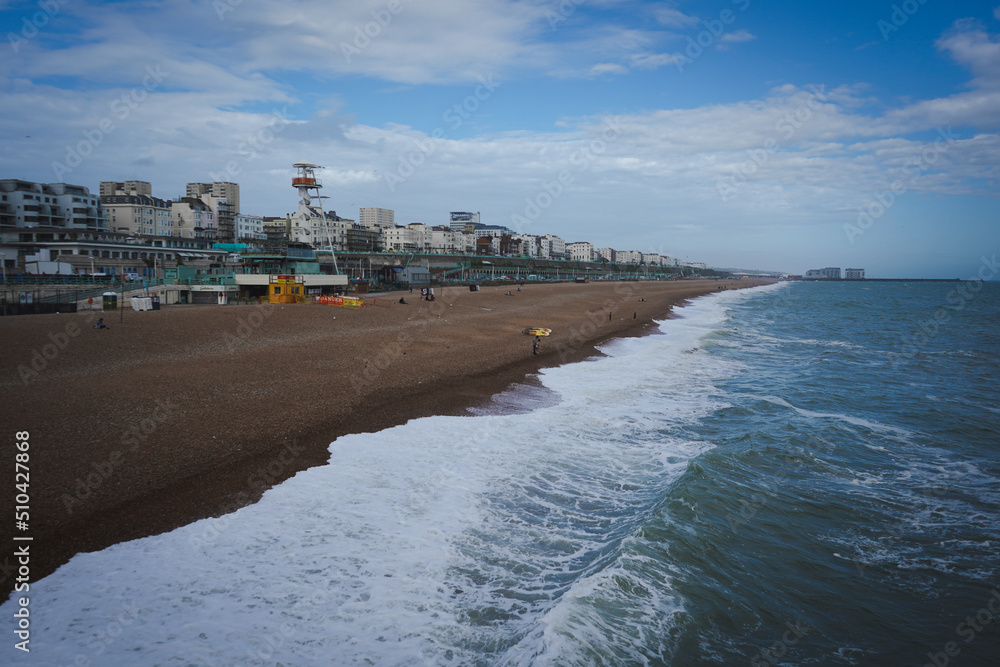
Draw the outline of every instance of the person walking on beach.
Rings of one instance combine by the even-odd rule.
[[[536,355],[538,354],[537,350],[540,342],[540,338],[539,336],[535,336],[533,340],[533,354]]]

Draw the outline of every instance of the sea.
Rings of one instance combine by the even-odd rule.
[[[331,442],[329,464],[304,471],[270,490],[254,505],[161,534],[78,556],[30,589],[31,654],[17,650],[11,630],[17,595],[0,608],[6,628],[0,663],[43,665],[438,665],[442,666],[787,665],[1000,665],[1000,284],[986,282],[792,282],[718,293],[692,300],[644,336],[612,340],[590,360],[546,369],[463,416],[427,417],[376,433],[343,436]]]

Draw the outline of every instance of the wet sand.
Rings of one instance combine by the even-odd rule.
[[[30,432],[30,523],[23,535],[31,535],[31,580],[44,576],[76,554],[173,529],[201,518],[221,515],[256,501],[265,490],[304,469],[327,462],[329,443],[343,434],[378,430],[431,414],[459,415],[541,368],[579,360],[597,353],[594,346],[612,337],[641,334],[686,299],[727,288],[746,287],[766,281],[702,281],[565,284],[488,287],[474,293],[465,288],[436,288],[436,302],[421,301],[416,293],[384,298],[382,307],[355,309],[314,305],[169,306],[159,311],[37,315],[0,318],[0,419],[9,442],[20,431]],[[14,447],[9,446],[0,466],[9,485],[0,502],[6,517],[14,514]],[[12,589],[16,570],[11,555],[0,556],[0,574],[5,594]],[[521,331],[534,325],[554,330],[532,356],[532,338]],[[100,315],[111,329],[92,329]],[[13,520],[2,533],[10,545]]]

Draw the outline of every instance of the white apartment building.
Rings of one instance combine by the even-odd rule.
[[[566,256],[566,243],[562,238],[551,234],[547,234],[542,237],[548,241],[549,249],[548,258],[561,259]]]
[[[460,230],[441,225],[436,225],[424,231],[424,242],[428,252],[441,253],[473,253],[475,248],[475,237]]]
[[[546,236],[537,236],[538,252],[538,257],[542,259],[551,259],[552,255],[551,240]]]
[[[838,267],[827,267],[820,269],[811,269],[806,272],[805,277],[812,278],[841,279],[841,269]]]
[[[599,248],[595,250],[596,259],[599,261],[615,262],[616,251],[611,248]]]
[[[537,258],[540,257],[540,247],[538,242],[539,238],[537,235],[525,234],[514,234],[512,240],[517,243],[519,253],[521,256]]]
[[[565,244],[567,259],[574,261],[581,261],[588,262],[593,261],[594,255],[593,243],[583,241],[567,243]]]
[[[851,280],[858,280],[865,279],[865,269],[861,268],[845,268],[844,271],[844,278]]]
[[[476,254],[476,238],[474,234],[470,232],[464,232],[455,228],[454,232],[454,236],[456,248],[459,252],[466,254]]]
[[[425,246],[424,239],[424,230],[427,226],[420,223],[412,223],[404,227],[399,226],[383,231],[383,244],[386,251],[399,252],[422,252]]]
[[[342,218],[332,211],[324,212],[318,208],[310,205],[300,204],[300,208],[290,216],[292,223],[292,231],[290,240],[311,245],[317,249],[332,249],[336,251],[344,251],[348,247],[347,234],[356,224],[356,220]]]
[[[641,253],[642,264],[649,266],[659,267],[661,264],[661,259],[659,253]]]
[[[236,236],[238,241],[247,240],[261,240],[266,238],[263,228],[263,217],[261,216],[246,214],[238,214],[234,219],[236,230]]]
[[[359,218],[360,224],[366,228],[380,231],[395,228],[394,214],[394,210],[374,207],[363,207],[359,209]]]
[[[171,202],[171,212],[173,220],[172,235],[192,239],[208,239],[213,240],[218,238],[218,230],[215,212],[207,203],[198,198],[190,197],[183,197],[178,201]]]
[[[624,251],[620,250],[615,252],[616,262],[622,264],[640,264],[642,261],[642,252],[631,250]]]
[[[0,226],[23,228],[47,226],[71,229],[107,229],[106,219],[98,197],[91,194],[87,187],[61,183],[43,184],[15,179],[2,179],[0,183]]]

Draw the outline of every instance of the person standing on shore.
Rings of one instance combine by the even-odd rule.
[[[533,340],[533,354],[537,356],[537,352],[540,341],[540,337],[539,336],[535,336]]]

